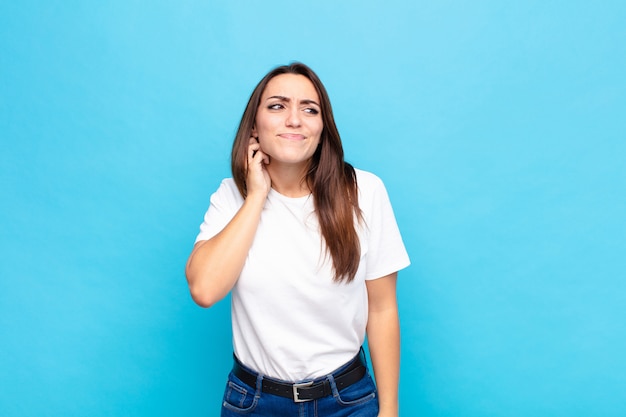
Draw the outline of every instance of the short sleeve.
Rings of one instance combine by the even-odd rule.
[[[232,179],[228,178],[223,180],[218,189],[211,195],[209,207],[205,214],[204,219],[200,227],[200,231],[196,238],[195,242],[197,242],[210,239],[218,233],[227,225],[237,212],[243,203],[243,199]]]
[[[360,197],[363,201],[361,207],[365,218],[367,233],[367,246],[365,279],[368,280],[380,278],[405,268],[410,265],[410,260],[402,239],[388,194],[382,180],[372,174],[362,172],[359,178]]]

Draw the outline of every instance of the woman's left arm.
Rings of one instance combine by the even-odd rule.
[[[378,391],[380,408],[379,417],[398,417],[398,395],[400,352],[400,335],[398,311],[396,295],[396,286],[397,272],[380,278],[366,281],[369,305],[369,313],[367,326],[368,344]]]

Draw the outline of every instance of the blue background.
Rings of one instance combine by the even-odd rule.
[[[82,416],[217,416],[225,378],[231,363],[229,302],[204,310],[192,304],[182,272],[211,193],[229,172],[229,151],[238,121],[254,84],[273,66],[300,59],[317,71],[329,90],[349,161],[384,178],[413,264],[399,275],[402,338],[401,416],[623,416],[626,412],[626,238],[626,2],[616,1],[397,1],[248,2],[148,1],[0,1],[0,415],[7,417]]]

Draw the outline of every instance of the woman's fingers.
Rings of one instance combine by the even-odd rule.
[[[251,137],[249,142],[248,151],[248,162],[251,163],[259,153],[260,154],[258,160],[259,160],[266,164],[269,164],[269,157],[261,151],[261,147],[256,138]]]
[[[269,163],[269,157],[262,152],[260,145],[254,136],[249,139],[247,162],[247,184],[248,192],[259,190],[263,190],[266,194],[269,191],[271,180],[267,171],[264,166],[264,165]]]
[[[256,140],[255,138],[251,137],[249,141],[248,150],[248,163],[255,156],[256,152],[260,149],[260,145]]]

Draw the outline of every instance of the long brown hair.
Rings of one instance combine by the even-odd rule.
[[[360,255],[360,246],[355,223],[362,220],[358,200],[357,178],[354,168],[345,161],[340,135],[336,126],[329,97],[324,86],[316,74],[307,65],[296,62],[289,65],[277,67],[268,73],[258,84],[253,91],[243,114],[233,145],[231,156],[231,168],[234,180],[241,194],[245,198],[247,194],[246,179],[246,165],[248,144],[255,121],[261,97],[269,81],[278,75],[285,74],[303,75],[311,81],[319,95],[323,128],[320,143],[311,159],[305,180],[313,195],[315,209],[326,246],[327,253],[332,257],[334,272],[334,280],[338,282],[350,282],[354,279],[359,265]]]

